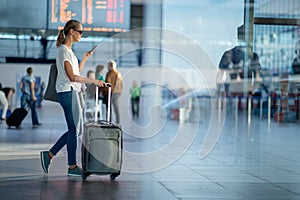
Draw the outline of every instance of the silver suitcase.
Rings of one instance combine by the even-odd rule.
[[[110,175],[111,180],[115,180],[116,177],[120,175],[122,163],[122,130],[120,125],[114,124],[110,122],[111,102],[111,88],[110,85],[108,89],[109,93],[108,97],[107,114],[107,120],[102,120],[98,122],[97,116],[98,104],[98,88],[96,88],[95,122],[88,122],[84,124],[84,130],[82,148],[82,166],[83,172],[82,177],[85,181],[89,175],[93,174],[106,175]]]

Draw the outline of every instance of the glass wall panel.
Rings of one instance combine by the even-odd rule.
[[[256,52],[260,55],[260,59],[262,64],[262,68],[268,69],[274,74],[290,73],[293,72],[292,67],[292,63],[296,55],[295,52],[296,44],[299,39],[299,25],[297,20],[300,16],[300,1],[296,0],[256,0],[255,3],[254,16],[256,22],[254,26],[254,48]]]

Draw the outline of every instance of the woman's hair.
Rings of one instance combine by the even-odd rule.
[[[60,45],[63,44],[67,35],[69,34],[70,29],[79,29],[81,24],[79,21],[75,20],[69,20],[65,25],[63,29],[61,30],[59,30],[59,32],[56,43],[56,47],[62,46]]]

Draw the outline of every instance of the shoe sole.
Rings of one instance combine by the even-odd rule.
[[[82,177],[82,175],[76,174],[67,174],[67,176],[74,177]]]
[[[43,169],[46,174],[48,174],[48,170],[47,172],[45,165],[44,164],[44,159],[43,152],[40,153],[41,159],[41,164]]]

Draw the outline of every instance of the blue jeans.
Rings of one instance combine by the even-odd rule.
[[[31,96],[31,95],[24,93],[23,93],[21,97],[21,108],[25,108],[26,109],[28,104],[31,108],[31,114],[32,120],[32,124],[35,125],[39,124],[36,108],[36,101],[33,100]]]
[[[69,92],[61,92],[57,94],[58,96],[58,100],[63,109],[65,117],[67,123],[68,131],[64,133],[50,150],[50,152],[54,155],[56,155],[66,144],[67,146],[68,161],[68,165],[76,165],[76,158],[77,142],[76,127],[73,116],[72,103],[72,91],[67,91]]]

